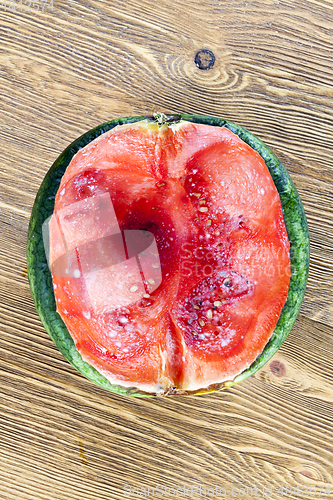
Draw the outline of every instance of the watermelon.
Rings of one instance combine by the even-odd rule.
[[[248,377],[264,365],[280,347],[294,324],[303,300],[309,268],[309,237],[304,209],[292,180],[281,163],[265,144],[245,129],[224,119],[195,115],[166,115],[158,113],[151,117],[142,116],[117,119],[103,124],[79,137],[60,155],[47,174],[39,190],[33,207],[28,234],[27,257],[29,281],[36,308],[48,333],[66,359],[86,377],[106,389],[125,395],[144,396],[204,393],[228,387]]]

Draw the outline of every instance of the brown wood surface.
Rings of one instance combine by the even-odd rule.
[[[186,498],[204,498],[204,488],[226,488],[225,498],[287,498],[328,498],[333,497],[333,293],[332,281],[333,259],[333,169],[333,4],[332,0],[224,0],[111,0],[54,0],[54,9],[42,8],[42,2],[8,5],[0,7],[1,30],[0,61],[1,104],[0,109],[0,289],[1,311],[0,362],[0,500],[101,500],[134,498],[138,488],[150,498],[184,498],[184,489],[172,496],[175,489],[193,485]],[[312,247],[310,276],[304,303],[292,333],[271,362],[246,382],[220,393],[203,396],[140,400],[114,395],[89,383],[66,362],[46,333],[35,311],[27,280],[25,249],[29,216],[38,187],[53,161],[68,143],[87,130],[113,117],[148,113],[165,111],[219,115],[245,126],[265,141],[284,162],[300,193],[308,218]],[[213,68],[203,72],[194,63],[194,56],[199,49],[210,49],[217,59]],[[206,491],[206,498],[218,498],[216,489]]]

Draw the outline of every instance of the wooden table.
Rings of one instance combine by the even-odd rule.
[[[0,498],[7,500],[102,500],[136,498],[205,498],[274,498],[330,498],[333,494],[333,315],[332,294],[333,182],[333,102],[333,0],[278,1],[158,0],[96,1],[54,0],[53,11],[50,2],[3,0],[0,8],[1,26],[0,69],[1,86],[0,269],[1,320],[0,363]],[[203,396],[140,400],[114,395],[89,383],[66,362],[46,333],[36,313],[27,282],[25,249],[29,216],[38,187],[53,161],[68,143],[87,130],[113,117],[157,112],[187,112],[221,116],[241,124],[263,139],[286,165],[298,189],[307,213],[312,245],[311,269],[305,300],[293,331],[272,361],[246,382],[220,393]],[[194,62],[195,54],[205,48],[215,55],[215,63],[210,70],[200,69]],[[209,60],[202,56],[198,63],[205,65]]]

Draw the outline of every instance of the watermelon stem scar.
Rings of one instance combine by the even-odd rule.
[[[84,134],[67,147],[51,167],[40,186],[31,214],[27,245],[27,265],[30,287],[37,311],[49,335],[67,360],[88,379],[104,388],[120,394],[140,397],[205,393],[232,386],[253,374],[275,354],[291,330],[301,307],[308,277],[310,243],[305,213],[295,186],[283,165],[265,144],[244,128],[221,118],[197,115],[155,113],[155,115],[121,118],[104,123]]]

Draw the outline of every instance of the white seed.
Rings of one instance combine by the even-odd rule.
[[[150,294],[146,293],[142,295],[144,296],[142,297],[146,298],[150,298]]]
[[[157,269],[159,268],[159,265],[155,264],[154,265],[153,263],[152,268]]]
[[[216,236],[220,235],[220,231],[218,230],[216,230],[215,233]]]
[[[201,327],[205,326],[205,324],[204,320],[200,319],[199,320],[198,322]]]
[[[207,212],[208,211],[208,207],[200,207],[199,210],[201,212]]]
[[[206,314],[206,315],[208,319],[212,319],[213,317],[213,313],[211,309],[209,309]]]
[[[207,220],[207,225],[208,227],[211,226],[212,222],[212,220]]]
[[[194,331],[190,332],[193,334],[191,335],[197,336],[197,333]]]
[[[213,305],[216,307],[218,307],[222,305],[222,302],[220,301],[215,301]]]
[[[91,318],[91,314],[89,310],[88,312],[83,312],[83,316],[87,319],[90,319]]]
[[[198,197],[202,196],[201,195],[201,193],[193,193],[193,196]]]
[[[192,307],[197,310],[201,309],[200,308],[199,306],[195,305]]]
[[[80,271],[77,269],[75,269],[73,274],[75,278],[79,278],[81,275]]]
[[[138,286],[135,285],[130,288],[130,292],[134,293],[135,292],[138,290]]]
[[[205,205],[206,204],[206,200],[200,200],[199,203],[201,205]]]
[[[149,284],[155,284],[155,280],[151,278],[147,280]]]
[[[165,185],[165,184],[166,183],[162,182],[158,184],[158,187],[161,187]]]

